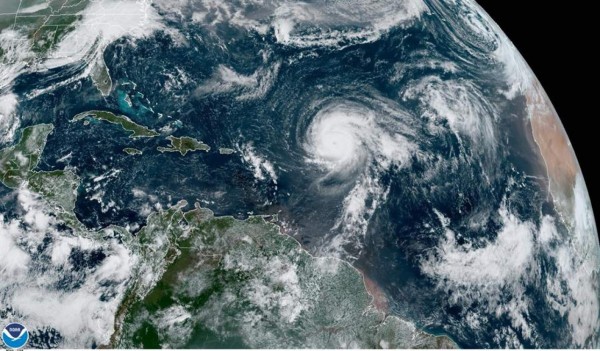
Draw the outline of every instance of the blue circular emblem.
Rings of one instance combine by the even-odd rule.
[[[2,333],[2,339],[6,347],[13,349],[18,349],[24,347],[27,343],[29,338],[29,334],[26,328],[22,325],[18,323],[11,323],[5,327]]]

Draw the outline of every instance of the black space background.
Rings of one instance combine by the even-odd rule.
[[[585,2],[570,2],[558,1],[554,2],[503,0],[476,0],[499,25],[518,49],[532,69],[546,91],[559,115],[577,155],[590,195],[596,219],[600,219],[600,186],[596,161],[600,159],[600,134],[596,126],[600,126],[598,113],[595,104],[599,103],[597,73],[600,60],[591,52],[599,44],[597,27],[600,22],[597,12],[587,7]]]

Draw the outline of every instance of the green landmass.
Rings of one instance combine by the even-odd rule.
[[[230,148],[219,148],[219,153],[223,155],[229,155],[235,153],[235,150]]]
[[[90,76],[95,85],[102,95],[103,96],[108,96],[112,88],[112,80],[110,76],[108,68],[105,63],[102,56],[97,59],[91,70]]]
[[[134,148],[128,148],[130,147],[122,149],[124,152],[130,155],[141,155],[143,152],[141,150]]]
[[[419,331],[411,324],[376,309],[359,272],[348,263],[332,258],[319,258],[311,256],[291,237],[281,234],[278,226],[260,217],[252,217],[243,221],[228,217],[214,217],[213,213],[197,204],[194,210],[183,212],[184,202],[176,206],[150,216],[146,227],[139,234],[141,242],[147,243],[152,268],[167,263],[160,279],[155,279],[150,290],[145,278],[139,283],[140,299],[132,303],[122,318],[121,331],[116,346],[122,348],[404,348],[419,347],[423,348],[454,347],[453,343],[445,337],[436,337]],[[141,277],[156,277],[157,270],[142,272]]]
[[[90,0],[0,0],[0,31],[10,28],[22,34],[24,40],[19,37],[19,43],[25,42],[33,54],[24,60],[29,64],[35,64],[35,61],[42,60],[47,57],[47,54],[57,47],[67,34],[73,31],[83,16],[83,11],[94,1]],[[90,76],[96,86],[103,96],[107,96],[112,88],[112,80],[102,56],[89,63],[92,67]],[[6,51],[11,49],[10,41],[0,45],[0,64],[11,64],[15,63],[13,55],[6,55]]]
[[[64,37],[68,33],[73,30],[78,20],[80,20],[82,11],[89,5],[90,0],[2,0],[0,3],[0,31],[10,27],[25,34],[30,43],[31,49],[41,57],[54,48]],[[46,4],[48,6],[39,6]]]
[[[172,143],[167,147],[158,147],[157,150],[161,152],[179,152],[184,157],[188,152],[201,151],[209,151],[211,147],[202,142],[190,137],[178,137],[170,136],[166,138]]]
[[[153,137],[160,135],[157,132],[134,122],[126,116],[122,115],[116,115],[111,112],[94,110],[95,111],[87,111],[76,115],[71,121],[74,122],[88,118],[104,121],[114,124],[120,125],[125,130],[131,133],[130,138]]]
[[[76,174],[69,170],[39,171],[34,171],[44,148],[49,134],[54,130],[52,124],[41,124],[28,127],[23,129],[19,141],[13,146],[0,150],[0,182],[10,188],[14,189],[26,183],[29,189],[43,197],[50,205],[59,207],[64,212],[72,213],[75,206],[76,196],[76,190],[79,184],[80,180]]]
[[[12,188],[16,188],[28,178],[30,171],[36,167],[46,142],[48,136],[53,130],[53,125],[49,124],[41,124],[22,129],[20,140],[13,146],[0,150],[0,181],[8,187]]]
[[[31,190],[43,196],[47,201],[56,206],[60,206],[64,211],[71,212],[74,210],[76,198],[76,191],[80,181],[79,177],[76,174],[69,170],[55,170],[46,172],[41,171],[37,172],[31,172],[28,178],[28,185]]]

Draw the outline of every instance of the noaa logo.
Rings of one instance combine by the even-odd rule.
[[[9,348],[14,349],[18,349],[24,347],[27,343],[29,338],[29,334],[26,328],[22,325],[18,323],[11,323],[5,327],[2,333],[2,339],[5,345]]]

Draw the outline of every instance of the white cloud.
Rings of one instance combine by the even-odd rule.
[[[59,231],[55,217],[46,210],[46,204],[26,189],[18,189],[19,210],[24,213],[18,218],[10,219],[0,215],[0,295],[2,305],[11,307],[12,312],[0,319],[0,324],[15,320],[23,321],[31,331],[46,327],[53,327],[64,337],[60,347],[90,347],[94,345],[106,344],[113,332],[115,314],[123,296],[137,258],[116,239],[112,239],[109,232],[103,233],[104,238],[100,241],[87,237],[89,233],[77,233],[85,236],[73,236],[69,233]],[[70,257],[74,251],[88,252],[91,250],[102,252],[105,257],[97,262],[89,262],[75,268]]]
[[[501,285],[507,282],[516,280],[526,272],[532,257],[534,244],[534,234],[535,228],[531,223],[519,221],[515,216],[510,213],[503,207],[499,212],[504,226],[498,233],[496,240],[480,248],[472,248],[470,244],[459,245],[456,240],[456,234],[450,229],[446,230],[445,236],[437,250],[439,257],[432,256],[421,264],[423,271],[429,275],[460,284],[467,285]]]
[[[138,38],[146,37],[156,30],[163,28],[158,15],[152,6],[149,0],[104,0],[92,2],[83,12],[81,21],[77,23],[74,30],[65,36],[54,51],[48,55],[45,65],[48,69],[81,60],[87,57],[95,57],[103,52],[107,45],[116,40],[123,37]]]
[[[3,215],[0,214],[0,243],[0,279],[5,281],[12,278],[10,277],[18,277],[17,281],[24,280],[30,260],[30,256],[17,244],[16,240],[20,234],[20,230],[17,222],[7,223]]]
[[[597,230],[589,197],[582,174],[578,173],[574,190],[574,202],[573,206],[574,224],[567,242],[560,242],[558,249],[547,246],[546,251],[550,256],[554,257],[558,267],[560,280],[566,282],[568,289],[568,295],[564,295],[560,290],[551,290],[562,304],[561,310],[567,312],[569,322],[571,326],[574,343],[579,347],[598,347],[599,340],[597,336],[600,332],[600,303],[599,299],[600,283],[600,256]],[[548,288],[556,287],[551,281]]]
[[[244,100],[260,98],[264,96],[270,89],[278,73],[280,67],[280,63],[276,63],[270,66],[258,68],[252,75],[243,75],[224,65],[220,65],[210,80],[196,90],[196,93],[201,96],[209,94],[219,94],[234,91],[240,91],[236,98],[238,100]]]
[[[31,50],[32,43],[26,35],[15,30],[7,29],[0,32],[0,46],[5,54],[4,60],[5,64],[0,65],[0,90],[11,85],[15,78],[22,73],[42,71],[63,66],[77,62],[82,63],[84,68],[78,75],[63,80],[52,86],[36,89],[29,93],[27,97],[34,97],[59,87],[76,81],[89,75],[94,67],[94,63],[99,59],[107,46],[116,40],[125,37],[137,39],[149,36],[155,31],[165,29],[157,12],[151,5],[151,0],[100,0],[90,2],[89,6],[80,13],[81,19],[76,22],[72,30],[44,57],[40,57]]]
[[[343,47],[349,44],[364,43],[375,41],[384,33],[395,27],[399,26],[419,17],[428,10],[427,6],[422,0],[406,0],[402,1],[353,1],[322,3],[283,2],[274,10],[272,24],[278,44],[302,47],[314,47],[318,46],[337,47]]]
[[[421,105],[422,113],[421,118],[429,120],[428,127],[432,132],[443,133],[447,132],[447,127],[438,123],[445,120],[449,127],[459,139],[465,136],[481,145],[492,145],[496,140],[493,123],[496,117],[496,113],[479,88],[469,81],[459,80],[443,80],[436,76],[427,76],[408,86],[402,95],[402,99],[416,100]]]
[[[584,224],[571,233],[557,227],[556,220],[550,216],[543,216],[539,227],[530,222],[522,221],[511,214],[504,205],[498,212],[503,225],[495,239],[475,245],[468,242],[461,244],[457,241],[457,233],[447,227],[436,249],[420,262],[421,271],[438,282],[438,288],[449,294],[448,304],[469,306],[474,302],[478,302],[481,313],[468,312],[465,319],[470,328],[477,329],[480,325],[488,323],[486,316],[507,317],[512,323],[499,329],[496,342],[511,347],[521,347],[516,331],[535,345],[541,341],[534,324],[529,324],[529,315],[537,312],[527,290],[532,286],[541,291],[548,291],[543,296],[551,308],[567,318],[571,331],[573,347],[588,347],[598,340],[593,339],[600,329],[598,291],[599,252],[593,217],[586,192],[579,192],[585,197],[577,197]],[[549,258],[556,270],[549,269],[542,273],[539,268],[544,264],[540,257]]]
[[[501,327],[497,333],[505,335],[498,342],[508,347],[519,347],[518,337],[510,336],[516,329],[525,337],[535,342],[535,328],[527,323],[531,304],[526,294],[523,280],[528,281],[536,277],[535,240],[538,230],[532,223],[519,220],[503,206],[498,212],[503,225],[494,240],[475,246],[469,242],[460,245],[456,239],[457,234],[449,228],[445,228],[445,235],[440,241],[435,251],[424,258],[420,263],[421,272],[439,281],[437,287],[449,293],[449,305],[464,305],[468,306],[474,302],[479,302],[483,313],[469,313],[465,319],[470,328],[476,329],[481,325],[487,323],[487,313],[499,317],[504,315],[511,321],[510,325]],[[505,289],[511,292],[506,297]]]
[[[257,153],[252,145],[248,144],[243,147],[241,151],[242,156],[244,161],[248,164],[253,171],[255,178],[262,181],[266,180],[268,176],[276,185],[277,181],[277,175],[274,168],[273,164],[262,156]]]
[[[16,94],[8,93],[0,96],[0,143],[9,143],[14,140],[14,135],[20,124],[19,118],[15,115],[15,111],[18,104]],[[0,76],[0,82],[2,79]]]
[[[34,58],[34,54],[30,49],[29,41],[25,35],[14,30],[10,29],[5,29],[0,32],[0,47],[4,55],[2,64],[0,64],[0,91],[4,91],[6,88],[11,86],[15,78],[26,68],[29,61]]]

